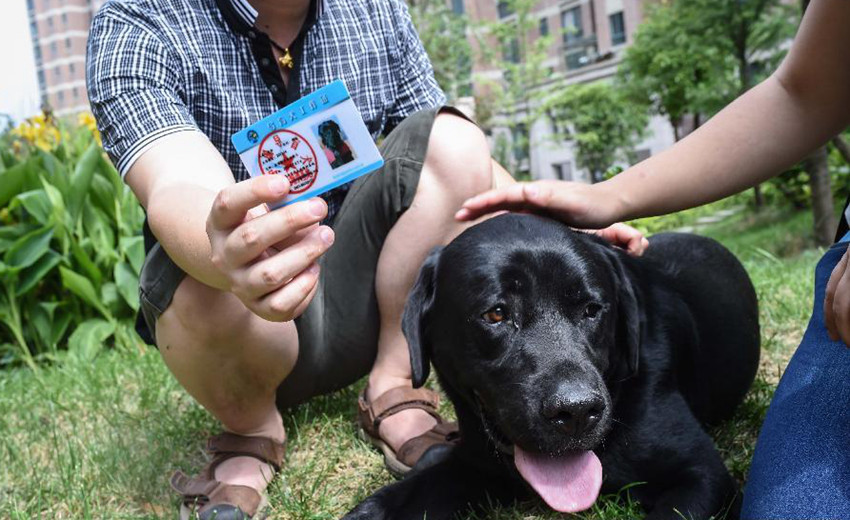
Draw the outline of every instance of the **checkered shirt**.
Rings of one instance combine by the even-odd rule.
[[[160,138],[182,131],[199,131],[206,135],[228,163],[237,182],[249,176],[230,141],[231,135],[300,97],[338,79],[344,80],[373,138],[384,135],[411,113],[443,104],[446,98],[435,81],[431,66],[402,0],[314,0],[299,43],[291,87],[297,91],[287,93],[274,61],[267,36],[254,27],[258,12],[245,0],[109,0],[93,18],[88,45],[87,70],[88,95],[107,152],[123,177],[136,160]],[[349,185],[325,194],[330,206],[329,220],[338,211]]]

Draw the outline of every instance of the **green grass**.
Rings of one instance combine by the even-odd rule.
[[[169,473],[178,467],[191,474],[203,464],[202,445],[206,436],[218,431],[215,422],[177,386],[154,349],[105,351],[90,363],[70,361],[35,372],[25,369],[0,371],[0,517],[17,519],[50,518],[175,518],[177,500],[167,487]],[[752,391],[734,419],[712,432],[734,476],[744,482],[758,429],[778,378],[802,335],[810,311],[813,267],[822,252],[810,243],[811,216],[807,213],[791,214],[767,210],[758,216],[745,212],[701,232],[722,241],[744,261],[760,296],[763,345],[762,367]],[[378,454],[357,439],[354,423],[355,402],[359,384],[342,392],[313,400],[284,418],[290,441],[285,471],[271,488],[272,519],[335,519],[381,485],[391,481]],[[581,518],[611,520],[637,516],[638,508],[609,496]],[[493,511],[485,517],[504,520],[563,518],[534,503]]]

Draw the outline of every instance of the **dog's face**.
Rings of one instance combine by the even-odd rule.
[[[639,321],[634,293],[617,252],[594,238],[583,236],[551,221],[532,216],[504,215],[469,229],[441,251],[434,251],[425,264],[405,310],[404,330],[410,344],[415,384],[423,384],[431,359],[449,393],[477,412],[491,441],[504,453],[518,447],[524,452],[556,456],[598,448],[612,422],[612,400],[606,383],[627,377],[636,370]]]
[[[333,121],[328,121],[321,124],[319,128],[319,133],[324,144],[328,147],[336,147],[342,139],[341,138],[339,126]]]

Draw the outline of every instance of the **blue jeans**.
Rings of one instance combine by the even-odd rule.
[[[823,304],[827,282],[833,269],[847,249],[848,244],[843,242],[835,245],[819,261],[815,275],[815,293],[813,313],[802,341],[787,367],[774,396],[758,439],[744,495],[742,518],[746,520],[850,519],[850,350],[840,341],[830,341],[823,320]]]

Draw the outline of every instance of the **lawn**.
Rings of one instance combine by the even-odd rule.
[[[203,464],[202,441],[217,430],[216,423],[177,386],[154,349],[125,347],[121,350],[105,350],[92,361],[69,361],[37,370],[23,369],[0,371],[0,517],[25,519],[44,518],[173,518],[176,514],[176,496],[168,490],[168,475],[178,467],[191,474]],[[712,432],[734,475],[744,482],[758,428],[779,377],[801,336],[810,311],[813,267],[822,252],[810,244],[811,214],[766,210],[757,217],[746,211],[699,231],[722,241],[740,257],[752,277],[760,297],[763,353],[761,369],[756,383],[734,420]],[[356,437],[354,418],[355,399],[362,384],[303,405],[284,418],[290,443],[285,470],[271,488],[272,519],[332,519],[340,516],[370,492],[391,481],[379,455]],[[594,519],[625,518],[638,510],[609,496],[581,518]],[[508,520],[564,518],[530,503],[490,514],[486,517]]]

